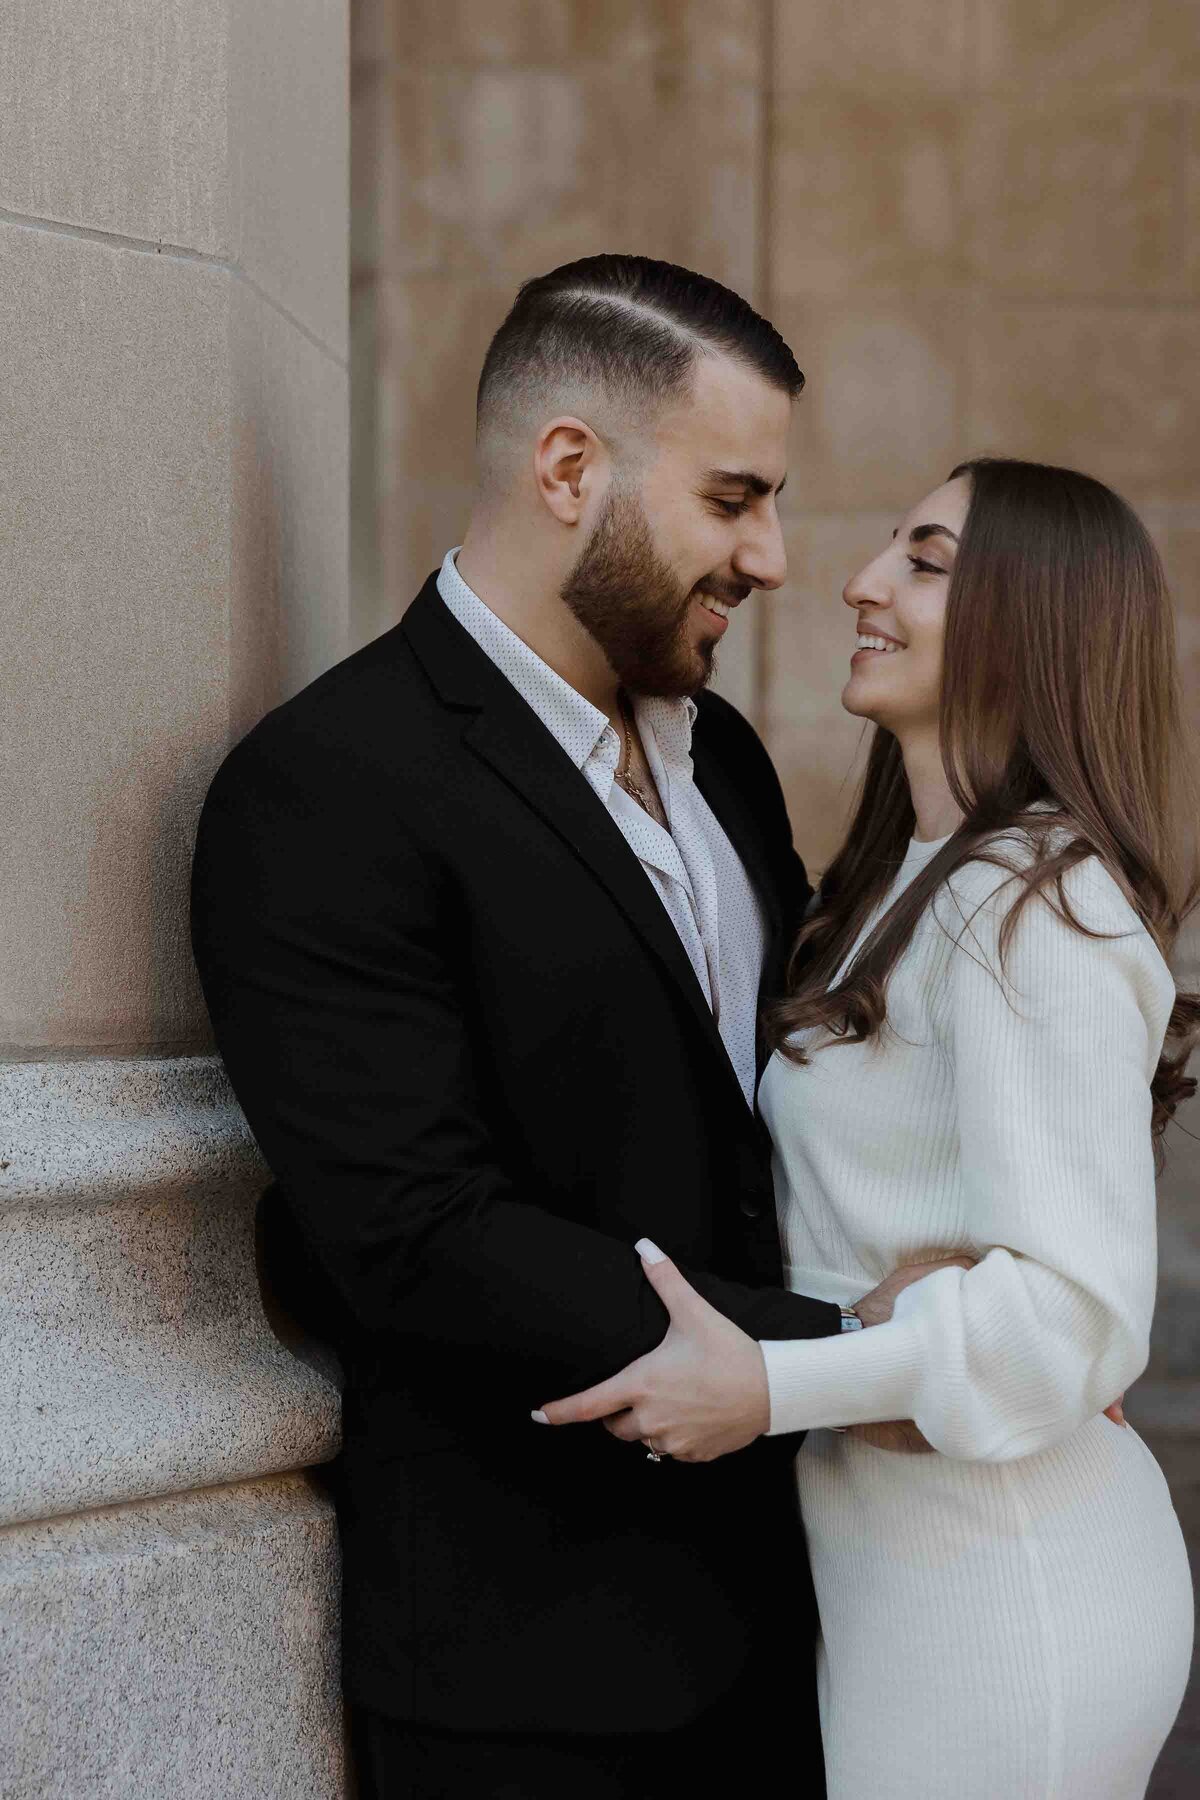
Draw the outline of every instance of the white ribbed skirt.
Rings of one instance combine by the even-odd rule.
[[[894,1800],[1139,1800],[1183,1698],[1192,1648],[1193,1601],[1186,1549],[1163,1475],[1137,1433],[1100,1416],[1054,1449],[1004,1464],[892,1453],[830,1431],[812,1431],[797,1458],[797,1477],[822,1624],[819,1683],[829,1800],[856,1800],[868,1793]]]

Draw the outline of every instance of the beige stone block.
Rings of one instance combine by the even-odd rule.
[[[332,1504],[310,1477],[290,1475],[0,1530],[0,1666],[0,1790],[7,1800],[130,1800],[159,1795],[187,1800],[344,1800],[347,1774],[338,1663],[339,1556]]]
[[[269,1178],[217,1058],[74,1060],[0,1066],[0,1364],[7,1372],[0,1389],[0,1522],[35,1519],[309,1465],[331,1459],[340,1444],[340,1374],[331,1351],[301,1342],[268,1297],[266,1310],[256,1267],[255,1205]]]
[[[186,5],[163,5],[160,0],[124,0],[117,6],[82,7],[70,0],[19,0],[0,9],[0,207],[19,213],[225,255],[230,230],[226,154],[226,97],[229,0],[192,0]]]
[[[961,184],[962,111],[958,102],[924,98],[920,108],[898,108],[892,99],[839,93],[780,94],[773,107],[770,199],[769,206],[772,289],[789,295],[871,293],[893,288],[931,289],[962,281],[966,270]]]
[[[839,88],[858,94],[866,87],[890,90],[892,106],[899,115],[908,108],[908,97],[914,87],[921,91],[922,105],[930,91],[950,98],[968,75],[970,0],[907,0],[900,6],[893,0],[861,0],[850,6],[843,0],[770,0],[772,19],[772,58],[776,92]]]
[[[1069,295],[1084,297],[1181,294],[1187,281],[1183,219],[1186,115],[1182,102],[1113,97],[1092,99],[1056,94],[1052,104],[1026,105],[1006,99],[981,103],[972,113],[968,182],[971,264],[979,282],[1024,298]]]
[[[238,281],[230,292],[231,536],[229,554],[229,730],[235,740],[271,706],[298,690],[351,650],[348,540],[349,378],[347,369],[326,349],[312,342],[250,287]]]
[[[419,276],[385,281],[381,290],[380,327],[380,379],[383,392],[381,428],[390,485],[414,481],[470,483],[474,475],[475,394],[486,349],[515,298],[516,283],[486,283],[438,276]]]
[[[865,741],[863,721],[844,712],[840,701],[854,644],[856,617],[840,598],[847,580],[888,542],[897,520],[892,513],[858,513],[789,520],[786,536],[790,574],[785,588],[764,601],[768,639],[763,714],[766,741],[785,787],[797,845],[813,878],[828,864],[850,820]]]
[[[762,45],[762,8],[753,0],[643,0],[607,0],[603,6],[580,4],[575,0],[397,0],[391,0],[396,60],[406,64],[438,62],[565,66],[583,61],[634,63],[654,61],[669,69],[705,70],[738,82],[757,79]]]
[[[1200,716],[1200,518],[1173,519],[1167,525],[1163,550],[1165,564],[1176,612],[1181,683],[1186,705],[1193,718]]]
[[[398,74],[394,110],[400,171],[395,190],[398,215],[391,232],[399,272],[447,274],[513,284],[583,255],[616,251],[650,254],[701,270],[747,294],[753,289],[757,259],[758,171],[762,96],[759,86],[693,77],[685,67],[660,72],[652,65],[635,63],[623,68],[476,67]]]
[[[513,299],[516,288],[423,276],[383,281],[379,290],[378,337],[378,492],[382,606],[375,632],[393,622],[449,547],[461,543],[474,495],[474,430],[476,385],[486,348]],[[368,620],[359,622],[360,634],[373,635]]]
[[[350,648],[346,527],[347,371],[249,287],[220,269],[25,227],[0,226],[0,346],[11,420],[0,472],[0,516],[8,555],[0,738],[10,767],[40,775],[14,784],[8,819],[19,854],[6,859],[0,885],[6,928],[0,948],[0,1045],[204,1047],[209,1032],[187,941],[187,884],[195,822],[211,773],[230,742],[283,694],[299,687]]]
[[[1100,88],[1157,93],[1188,88],[1200,80],[1200,37],[1194,5],[1176,0],[1052,0],[973,0],[979,78],[988,85],[1065,96],[1072,92],[1084,96]]]
[[[760,724],[760,680],[764,626],[762,609],[771,603],[771,596],[755,593],[743,603],[716,655],[711,685],[713,691],[725,698],[756,726]]]
[[[408,5],[397,4],[397,0],[350,0],[349,13],[352,62],[390,59],[396,52],[396,32],[410,9]]]
[[[350,350],[350,420],[349,512],[351,639],[355,647],[376,635],[385,611],[382,585],[380,463],[380,422],[383,398],[380,365],[380,279],[382,269],[397,260],[388,247],[387,234],[396,224],[394,135],[391,118],[392,72],[386,56],[393,22],[389,0],[367,0],[352,7],[350,259],[349,316]]]
[[[226,733],[227,584],[229,551],[227,352],[228,275],[196,264],[36,229],[0,224],[0,381],[8,401],[0,465],[0,537],[5,545],[0,736],[9,779],[6,796],[7,855],[0,876],[0,1045],[202,1044],[208,1031],[186,943],[186,879],[195,817]]]
[[[384,492],[382,503],[384,514],[381,538],[381,611],[365,636],[372,637],[394,624],[421,588],[428,576],[439,568],[447,550],[462,543],[475,491],[469,482],[453,484],[415,482]]]
[[[345,363],[348,356],[348,315],[349,67],[348,10],[344,0],[226,0],[230,7],[229,147],[233,256],[245,273]]]
[[[966,329],[958,301],[951,296],[901,298],[877,303],[800,298],[777,294],[769,311],[793,350],[808,382],[797,406],[792,468],[784,501],[789,512],[874,510],[883,507],[903,510],[943,479],[964,453],[961,419],[962,368]]]
[[[972,323],[970,342],[970,402],[965,439],[969,454],[1013,455],[1078,468],[1109,483],[1142,510],[1200,501],[1200,414],[1187,384],[1200,352],[1200,319],[1189,309],[1086,305],[1010,305],[981,306]]]
[[[375,621],[383,616],[379,423],[381,397],[378,364],[377,331],[377,289],[373,283],[351,291],[350,446],[349,581],[351,642],[355,648],[378,634]]]
[[[1200,1291],[1200,1222],[1195,1199],[1200,1189],[1200,1093],[1183,1102],[1164,1134],[1165,1167],[1158,1184],[1159,1256],[1160,1279],[1148,1374],[1174,1386],[1185,1381],[1191,1387],[1184,1428],[1194,1432],[1197,1413],[1196,1383],[1200,1364],[1200,1313],[1195,1302]],[[1179,989],[1193,993],[1200,992],[1200,915],[1193,913],[1179,940],[1172,963]],[[1200,631],[1192,627],[1184,634],[1190,641],[1191,690],[1193,710],[1196,706],[1196,677],[1200,670]],[[1189,1072],[1200,1075],[1200,1053],[1193,1053]],[[1189,547],[1190,558],[1196,558],[1196,545]],[[1134,1390],[1140,1401],[1142,1383]]]
[[[1182,177],[1183,242],[1183,254],[1189,295],[1200,296],[1200,106],[1192,105],[1187,110],[1185,125],[1186,143],[1185,164]]]
[[[386,257],[382,233],[384,211],[381,201],[385,190],[391,192],[394,157],[390,104],[392,81],[390,68],[381,60],[352,65],[351,90],[350,280],[352,301],[358,289],[373,276]]]
[[[1200,791],[1200,513],[1168,513],[1161,530],[1156,532],[1174,605],[1179,678],[1183,719],[1198,795]],[[1193,929],[1195,976],[1200,984],[1200,916],[1196,918]]]

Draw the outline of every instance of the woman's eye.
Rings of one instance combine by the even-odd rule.
[[[938,575],[944,575],[947,571],[920,558],[910,555],[908,559],[913,568],[922,572]]]

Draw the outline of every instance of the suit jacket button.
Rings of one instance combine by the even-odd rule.
[[[762,1214],[764,1209],[762,1203],[751,1195],[744,1195],[739,1202],[739,1209],[743,1216],[749,1219],[758,1219]]]

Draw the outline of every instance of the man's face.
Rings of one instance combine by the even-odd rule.
[[[727,629],[743,628],[733,614],[752,590],[778,588],[787,570],[775,498],[784,481],[791,403],[788,395],[729,357],[701,355],[689,397],[664,411],[654,427],[648,464],[639,488],[625,487],[615,478],[591,535],[564,586],[563,599],[604,650],[623,686],[632,692],[676,697],[696,693],[712,678],[715,648]]]

